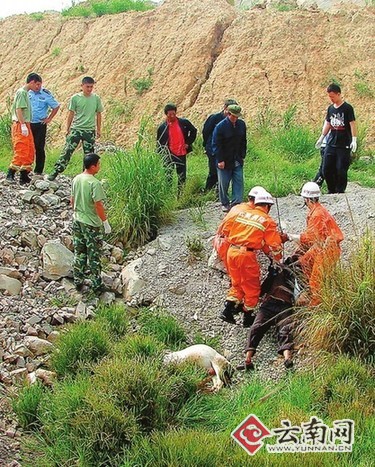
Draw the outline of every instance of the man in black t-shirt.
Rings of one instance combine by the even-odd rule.
[[[329,193],[344,193],[347,185],[347,174],[350,163],[350,151],[355,152],[357,148],[357,135],[354,111],[353,107],[344,100],[341,95],[341,90],[339,86],[335,84],[330,84],[327,88],[327,94],[332,103],[328,108],[326,118],[321,135],[316,144],[316,148],[320,148],[325,137],[329,133],[327,144],[324,154],[323,169],[323,175],[326,180]]]

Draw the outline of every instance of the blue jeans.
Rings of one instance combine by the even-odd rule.
[[[243,201],[244,184],[243,173],[243,165],[239,165],[231,169],[217,169],[218,177],[219,193],[219,197],[220,201],[223,206],[228,206],[242,203]],[[230,202],[228,195],[229,185],[232,180],[232,201]]]

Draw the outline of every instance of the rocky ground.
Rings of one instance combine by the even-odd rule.
[[[6,185],[4,173],[0,175],[0,465],[18,465],[20,432],[10,409],[9,396],[15,385],[26,378],[33,382],[37,377],[48,384],[53,375],[46,371],[46,358],[61,325],[88,317],[95,312],[96,301],[88,301],[74,290],[71,279],[72,242],[71,235],[71,211],[69,207],[69,178],[61,177],[53,183],[35,179],[31,187],[23,189],[18,185]],[[186,329],[192,341],[199,335],[217,338],[221,351],[238,363],[242,361],[246,332],[241,326],[233,326],[217,320],[217,315],[223,304],[229,284],[227,276],[218,270],[210,268],[207,260],[212,248],[210,240],[223,215],[217,203],[210,203],[204,208],[196,208],[179,212],[173,224],[163,227],[154,241],[127,256],[124,261],[121,245],[105,244],[104,280],[109,290],[102,298],[105,302],[123,300],[132,305],[148,304],[156,311],[160,306],[174,315]],[[322,197],[322,201],[336,218],[345,234],[343,253],[346,258],[364,228],[375,228],[375,191],[350,184],[346,195],[327,195]],[[281,359],[277,357],[274,339],[270,334],[261,345],[255,363],[260,376],[277,381],[285,372]],[[286,225],[286,231],[299,232],[304,228],[306,213],[299,196],[291,195],[278,201],[281,218]],[[203,246],[200,256],[192,253],[192,244]],[[301,363],[298,355],[296,361],[297,372]],[[293,246],[286,244],[286,255]],[[273,216],[278,216],[274,207]],[[264,266],[268,263],[262,259]]]

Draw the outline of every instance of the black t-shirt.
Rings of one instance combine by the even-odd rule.
[[[350,104],[343,102],[337,109],[333,104],[328,107],[326,118],[326,121],[330,123],[331,127],[331,130],[328,136],[327,145],[334,147],[349,148],[352,138],[351,130],[350,126],[350,122],[355,121],[354,109]]]

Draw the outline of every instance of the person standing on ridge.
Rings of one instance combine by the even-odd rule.
[[[46,178],[51,181],[55,180],[57,176],[65,170],[70,160],[73,153],[81,140],[84,154],[88,154],[94,151],[95,138],[100,138],[101,130],[101,115],[103,108],[100,97],[93,92],[95,82],[92,77],[83,77],[81,87],[82,91],[72,96],[68,107],[69,111],[67,119],[66,142],[63,150],[54,168],[54,172]]]
[[[229,105],[236,105],[239,103],[233,99],[226,99],[224,102],[224,106],[223,110],[217,113],[210,115],[206,120],[204,124],[202,132],[203,140],[203,146],[208,159],[208,174],[204,191],[208,191],[216,187],[218,182],[217,167],[216,159],[213,152],[212,144],[212,140],[213,132],[217,124],[221,122],[227,115],[227,109]]]
[[[26,84],[17,90],[15,94],[11,110],[12,124],[11,132],[13,149],[13,157],[6,178],[8,182],[14,182],[15,173],[20,171],[20,184],[23,185],[30,183],[29,173],[31,172],[35,154],[34,142],[30,124],[32,116],[32,109],[28,93],[30,90],[37,91],[41,86],[41,77],[35,73],[30,73],[27,77]]]
[[[47,126],[52,120],[60,108],[60,104],[56,100],[50,91],[43,87],[42,86],[42,78],[40,78],[39,86],[37,90],[29,90],[28,94],[30,99],[32,109],[31,130],[33,135],[35,148],[35,162],[34,173],[39,176],[43,173],[45,162],[45,147]],[[52,111],[49,113],[49,108]]]
[[[241,115],[241,107],[237,105],[228,105],[227,110],[228,114],[226,118],[216,125],[213,133],[212,142],[213,152],[215,156],[218,170],[219,198],[224,212],[228,212],[232,206],[243,202],[244,181],[243,174],[243,166],[247,148],[246,129],[246,125],[244,121],[239,118]],[[229,200],[228,193],[230,182],[232,182],[232,201]]]
[[[187,162],[187,154],[192,151],[192,147],[197,135],[197,130],[189,120],[177,117],[177,105],[170,103],[164,107],[164,113],[166,117],[165,121],[158,126],[157,133],[157,152],[162,155],[166,169],[168,178],[171,183],[174,165],[176,169],[178,180],[178,193],[180,194],[183,186],[186,182]]]
[[[103,203],[105,197],[102,185],[94,176],[100,171],[100,157],[93,153],[84,156],[84,172],[76,176],[72,181],[71,198],[71,203],[73,210],[73,235],[74,255],[73,274],[75,287],[78,291],[82,290],[87,268],[90,270],[92,289],[95,293],[100,293],[103,289],[103,285],[101,275],[101,261],[103,236],[102,231],[104,226],[104,233],[107,234],[111,233],[111,228],[106,215]]]
[[[329,193],[344,193],[346,189],[348,179],[347,175],[350,163],[350,156],[351,150],[354,154],[357,149],[357,132],[354,111],[353,107],[344,100],[341,94],[341,88],[335,84],[330,84],[327,88],[327,94],[332,103],[328,108],[325,121],[321,135],[316,143],[316,148],[319,149],[324,141],[325,136],[329,133],[324,154],[323,171],[323,175],[326,181]]]

